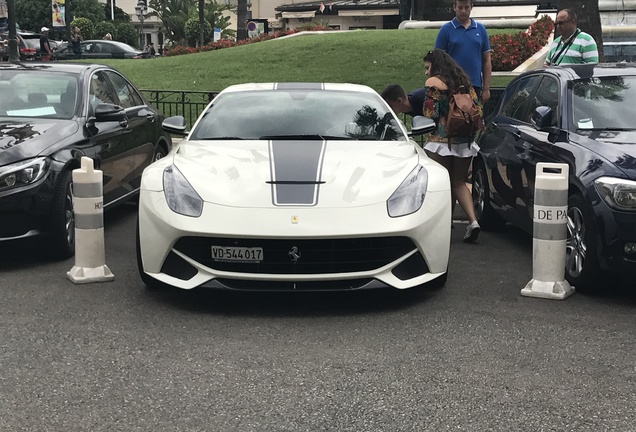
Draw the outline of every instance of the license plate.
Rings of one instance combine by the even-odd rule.
[[[211,248],[211,255],[213,260],[219,262],[232,262],[259,263],[263,258],[263,249],[259,247],[255,247],[251,248],[243,247],[213,246]]]

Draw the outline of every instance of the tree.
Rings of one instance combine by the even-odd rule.
[[[128,22],[118,22],[116,32],[117,40],[128,44],[134,46],[138,43],[139,39],[139,35],[137,30],[132,23]]]
[[[205,16],[205,0],[198,0],[198,13],[200,38],[199,41],[201,47],[205,44],[205,23],[206,25]]]
[[[247,8],[248,0],[238,0],[237,17],[237,40],[243,40],[247,38]]]
[[[16,21],[22,30],[33,30],[38,32],[42,26],[52,27],[51,0],[15,0],[15,7]],[[93,22],[102,22],[105,18],[103,5],[97,0],[66,0],[66,17],[67,23],[78,17],[86,18]]]
[[[590,34],[593,37],[597,44],[599,55],[599,61],[604,61],[602,28],[600,18],[598,0],[580,0],[576,1],[572,0],[558,0],[558,10],[567,9],[571,9],[575,11],[577,16],[577,26],[583,31]]]
[[[185,30],[185,34],[187,39],[188,45],[193,46],[202,46],[211,40],[213,31],[211,26],[208,21],[204,21],[203,27],[204,29],[203,36],[203,40],[200,39],[201,35],[200,29],[201,25],[198,18],[192,17],[186,23]]]
[[[233,11],[233,7],[226,4],[220,4],[215,0],[209,0],[205,7],[206,11],[205,19],[211,24],[212,28],[219,28],[221,31],[221,38],[228,38],[236,35],[236,31],[229,28],[230,24],[230,16],[223,14],[227,11]]]
[[[209,23],[212,27],[221,28],[222,32],[222,37],[227,37],[233,35],[233,30],[227,28],[230,26],[229,17],[224,16],[223,12],[231,10],[230,6],[218,4],[216,0],[205,0],[203,9],[200,10],[201,0],[150,0],[148,6],[155,10],[148,15],[156,16],[161,20],[170,40],[177,43],[186,43],[188,38],[185,32],[186,22],[193,17],[199,21],[199,43],[201,44],[201,35],[200,31],[201,27],[201,19],[200,12],[204,11],[203,21]]]
[[[72,26],[76,26],[79,28],[83,38],[85,40],[93,39],[95,36],[95,29],[92,22],[89,19],[80,17],[73,20],[71,23]]]
[[[186,40],[185,31],[185,23],[190,17],[190,13],[194,8],[194,0],[150,0],[148,6],[154,10],[148,16],[157,16],[161,21],[170,39],[174,42],[183,42]]]
[[[110,21],[104,21],[96,23],[94,29],[94,38],[102,38],[105,34],[110,33],[114,41],[115,40],[120,40],[117,33],[117,26],[115,22],[108,20]]]

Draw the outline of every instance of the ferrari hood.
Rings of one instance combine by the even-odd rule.
[[[25,121],[5,120],[0,120],[0,166],[5,165],[32,157],[44,154],[48,154],[50,148],[59,142],[76,132],[78,127],[76,122],[68,120],[36,119],[30,119]]]
[[[185,142],[180,145],[174,156],[174,164],[184,175],[204,201],[231,206],[267,207],[276,206],[318,206],[327,207],[362,206],[386,201],[417,165],[420,156],[413,145],[407,142],[381,141],[272,140],[268,141],[201,141]]]

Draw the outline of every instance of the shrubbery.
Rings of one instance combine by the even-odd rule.
[[[554,23],[550,17],[545,15],[530,26],[527,30],[514,34],[503,34],[491,36],[490,41],[492,52],[492,65],[494,71],[512,71],[542,48],[547,42],[554,29]],[[281,32],[262,34],[254,38],[237,41],[222,39],[216,42],[211,42],[201,47],[191,47],[176,45],[165,48],[164,55],[170,56],[215,50],[259,42],[293,34],[302,31],[325,31],[330,29],[321,25],[310,25],[306,24],[301,28],[288,30]]]
[[[534,23],[525,31],[514,34],[502,34],[491,36],[490,41],[492,56],[492,69],[495,71],[512,71],[537,52],[546,44],[554,28],[554,24],[552,20],[549,16],[545,15]]]
[[[283,36],[287,36],[302,31],[325,31],[330,29],[319,25],[315,25],[310,27],[306,26],[301,29],[293,29],[280,32],[264,33],[256,37],[239,41],[235,41],[228,39],[222,39],[216,42],[211,42],[201,47],[191,47],[179,45],[175,45],[171,47],[167,47],[164,51],[164,55],[169,56],[188,54],[199,52],[203,52],[244,45],[274,39]]]

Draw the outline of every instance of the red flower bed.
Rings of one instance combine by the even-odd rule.
[[[512,71],[537,52],[546,44],[554,28],[554,24],[552,20],[549,16],[545,15],[534,23],[525,31],[510,35],[502,34],[490,37],[490,41],[492,56],[492,69],[495,71]]]

